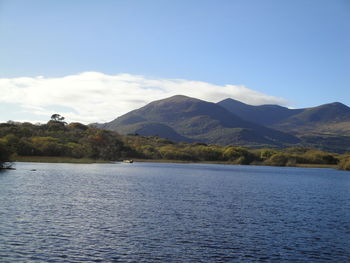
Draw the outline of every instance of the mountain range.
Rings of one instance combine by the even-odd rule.
[[[350,108],[342,103],[337,102],[321,105],[316,107],[300,109],[290,109],[277,105],[269,105],[253,106],[231,99],[226,99],[217,103],[232,113],[237,115],[246,120],[286,132],[291,132],[301,134],[309,133],[318,134],[327,134],[350,135]]]
[[[350,151],[350,108],[339,102],[321,105],[317,107],[300,109],[291,109],[277,105],[268,105],[254,106],[229,98],[216,103],[209,102],[181,95],[177,95],[172,97],[152,102],[139,109],[134,110],[117,118],[110,122],[102,124],[94,124],[100,128],[116,131],[121,134],[136,134],[146,136],[157,136],[167,138],[174,141],[197,142],[225,145],[239,145],[251,147],[278,147],[303,146],[319,148],[325,150],[339,152]]]

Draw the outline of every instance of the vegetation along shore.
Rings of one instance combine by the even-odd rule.
[[[211,145],[195,142],[175,142],[155,136],[121,135],[115,132],[101,129],[79,123],[72,123],[68,124],[54,114],[49,122],[45,124],[18,123],[10,122],[0,124],[0,160],[1,168],[8,168],[11,161],[24,161],[86,163],[116,161],[126,159],[133,159],[147,161],[224,163],[229,164],[258,165],[312,167],[336,167],[343,170],[350,170],[350,153],[340,154],[302,147],[296,147],[280,149],[266,148],[253,149],[240,146],[230,146]]]

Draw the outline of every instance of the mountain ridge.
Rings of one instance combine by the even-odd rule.
[[[216,103],[209,102],[181,95],[176,95],[171,97],[155,101],[125,114],[110,122],[94,125],[100,128],[116,131],[122,134],[135,134],[147,136],[157,136],[175,141],[192,142],[200,142],[223,145],[240,145],[258,148],[267,147],[277,147],[302,146],[337,152],[350,151],[350,107],[339,102],[325,104],[315,107],[296,109],[291,109],[278,105],[271,104],[256,106],[251,105],[229,98]]]
[[[181,95],[176,95],[165,99],[154,101],[138,109],[123,115],[108,123],[102,124],[101,128],[117,131],[122,134],[134,133],[152,135],[149,129],[141,130],[136,127],[142,124],[147,126],[151,123],[169,127],[173,132],[189,140],[226,145],[230,144],[262,146],[267,145],[281,146],[285,144],[293,143],[297,143],[298,139],[291,135],[262,126],[258,124],[246,121],[217,104]],[[176,140],[170,133],[162,135],[166,138]]]
[[[226,99],[217,103],[231,112],[236,114],[246,120],[259,123],[259,124],[286,132],[290,132],[323,134],[340,134],[337,131],[341,130],[342,135],[350,135],[350,108],[346,105],[339,102],[335,102],[324,104],[314,107],[295,109],[290,109],[277,105],[268,105],[254,106],[246,104],[230,99]],[[339,129],[341,125],[343,129]]]

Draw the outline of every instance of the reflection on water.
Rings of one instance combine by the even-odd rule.
[[[8,171],[0,174],[0,262],[7,262],[350,262],[350,173],[327,169],[310,169],[220,165],[140,163],[128,164],[58,164],[16,163],[16,171]]]

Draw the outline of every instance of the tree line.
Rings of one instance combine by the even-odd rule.
[[[117,160],[127,155],[133,155],[133,150],[124,144],[120,136],[113,132],[99,129],[75,122],[68,124],[64,122],[64,118],[55,113],[46,124],[36,125],[29,123],[21,123],[9,122],[0,124],[0,161],[2,166],[11,159],[10,156],[50,156],[80,158],[88,158],[106,160]]]
[[[339,169],[350,170],[350,154],[338,154],[300,147],[281,149],[251,149],[239,146],[229,146],[209,145],[202,143],[176,143],[166,139],[153,136],[146,137],[134,135],[122,136],[115,132],[103,130],[76,122],[66,123],[61,115],[54,114],[46,124],[16,123],[11,121],[0,124],[0,167],[5,167],[15,156],[50,156],[80,158],[87,158],[113,161],[130,158],[161,160],[198,161],[215,162],[222,162],[247,165],[252,164],[279,166],[294,166],[302,164],[323,165],[338,165]]]
[[[177,143],[164,139],[156,137],[130,136],[125,136],[124,141],[145,159],[154,159],[177,160],[193,161],[222,162],[235,164],[250,165],[290,166],[307,165],[338,165],[340,169],[350,170],[350,154],[341,154],[331,153],[315,149],[311,149],[303,147],[296,147],[281,149],[273,149],[267,148],[257,149],[253,149],[240,146],[227,146],[209,145],[202,143]]]

